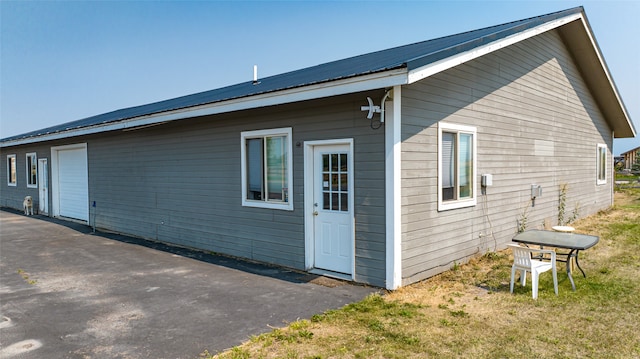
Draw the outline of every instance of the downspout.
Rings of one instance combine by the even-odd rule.
[[[610,175],[611,173],[610,190],[610,207],[613,207],[615,199],[615,195],[614,191],[615,187],[615,169],[613,148],[613,144],[615,137],[615,132],[616,131],[612,130],[611,135],[611,155],[610,160],[611,166],[611,170]]]
[[[387,90],[384,96],[381,101],[381,107],[380,122],[383,123],[385,122],[385,103],[388,98],[391,98],[389,99],[393,100],[393,89],[389,89],[391,90]]]

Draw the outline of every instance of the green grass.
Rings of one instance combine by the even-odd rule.
[[[616,173],[615,178],[616,181],[636,181],[640,179],[640,176],[631,174],[626,174]]]
[[[617,191],[620,191],[628,189],[637,189],[640,183],[640,175],[634,174],[627,174],[615,173],[615,181],[625,181],[628,183],[619,183],[615,185]]]
[[[28,284],[33,285],[37,284],[37,280],[31,279],[29,273],[26,272],[22,269],[18,269],[17,272]]]
[[[580,262],[588,277],[584,279],[579,272],[573,275],[578,289],[573,292],[562,265],[559,269],[559,296],[554,295],[551,276],[548,272],[540,276],[539,300],[532,300],[530,278],[525,287],[516,286],[513,294],[509,293],[511,259],[509,251],[490,253],[433,278],[383,295],[373,295],[337,310],[330,311],[253,338],[244,344],[214,356],[207,352],[203,353],[204,358],[407,358],[523,358],[640,358],[640,268],[640,189],[625,189],[616,195],[616,206],[612,209],[572,223],[579,232],[596,234],[602,238],[596,246],[580,254]]]

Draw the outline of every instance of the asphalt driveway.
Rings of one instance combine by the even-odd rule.
[[[27,217],[15,212],[0,210],[0,358],[197,358],[205,349],[213,353],[235,346],[253,335],[269,331],[275,327],[360,300],[377,289],[353,285],[275,267],[265,266],[112,234],[91,233],[91,228],[38,216]]]

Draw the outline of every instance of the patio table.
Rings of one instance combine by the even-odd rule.
[[[566,262],[566,271],[574,292],[576,289],[572,276],[570,263],[573,257],[577,266],[580,270],[586,279],[586,274],[579,264],[578,257],[579,252],[592,247],[597,244],[599,240],[598,236],[543,230],[531,230],[519,233],[513,238],[513,242],[521,243],[527,245],[538,245],[542,247],[552,247],[566,249],[570,249],[569,253],[559,253],[557,254],[566,256],[566,260],[557,260],[562,262]]]

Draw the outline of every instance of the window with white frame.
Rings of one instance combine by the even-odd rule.
[[[476,165],[476,135],[477,131],[475,127],[454,124],[440,123],[438,129],[438,141],[439,145],[438,152],[438,211],[473,206],[477,204],[475,183]]]
[[[27,187],[32,188],[37,188],[37,157],[36,153],[27,153],[26,158],[26,167]]]
[[[293,210],[292,195],[292,184],[293,180],[292,167],[292,149],[291,128],[282,128],[268,130],[246,131],[241,133],[242,202],[243,206]]]
[[[607,178],[607,148],[606,144],[597,144],[597,156],[596,160],[597,176],[597,185],[606,184]]]
[[[10,186],[16,186],[17,184],[17,179],[16,156],[17,155],[13,154],[11,155],[7,155],[7,184]]]

